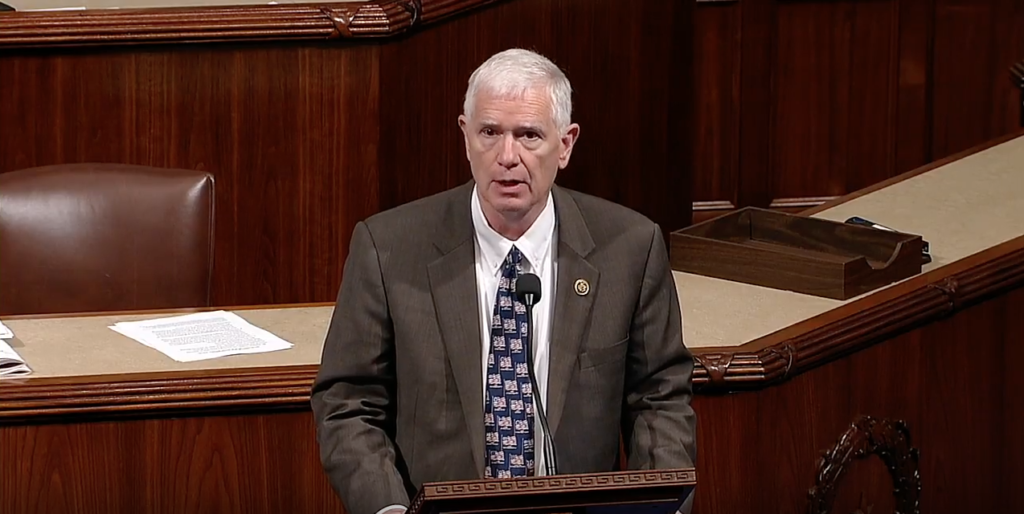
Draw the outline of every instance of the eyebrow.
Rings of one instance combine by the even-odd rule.
[[[530,131],[542,134],[547,133],[542,126],[538,124],[527,123],[515,126],[512,130],[516,132],[523,132]],[[492,121],[483,121],[479,124],[481,128],[500,128],[500,124]]]
[[[548,133],[540,124],[527,123],[516,126],[511,130],[516,133],[529,132],[534,132],[542,136],[546,137]],[[493,129],[497,129],[501,128],[499,123],[489,120],[483,120],[479,122],[480,124],[480,129],[488,128]]]
[[[514,130],[519,131],[524,131],[522,132],[530,131],[535,132],[541,134],[545,134],[545,130],[541,126],[537,125],[529,124],[519,126]]]

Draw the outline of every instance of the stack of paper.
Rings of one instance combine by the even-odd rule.
[[[259,353],[290,349],[292,344],[267,331],[254,326],[235,314],[224,311],[215,311],[134,322],[119,322],[109,328],[161,352],[179,362],[187,362],[215,358],[229,355]]]
[[[8,343],[6,340],[14,337],[13,332],[0,321],[0,377],[25,375],[31,373],[31,369],[26,365],[24,361]]]

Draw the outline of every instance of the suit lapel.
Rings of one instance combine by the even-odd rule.
[[[588,326],[600,275],[599,271],[585,259],[594,248],[593,240],[576,203],[569,194],[555,186],[553,192],[558,222],[557,283],[555,294],[555,309],[552,321],[550,347],[551,359],[549,368],[547,417],[552,434],[556,434],[564,407],[569,385],[574,374],[579,351]],[[577,294],[576,283],[580,280],[586,281],[590,289],[585,294]]]
[[[432,297],[443,341],[445,345],[467,425],[474,462],[478,464],[476,471],[482,478],[485,445],[483,420],[482,347],[475,270],[475,252],[469,196],[472,192],[472,184],[461,188],[445,215],[445,223],[435,244],[442,253],[441,257],[428,265],[428,274]]]

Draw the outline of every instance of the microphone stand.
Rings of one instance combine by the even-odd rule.
[[[534,401],[535,407],[543,432],[543,452],[547,469],[549,475],[557,475],[557,463],[553,443],[544,408],[539,387],[539,382],[536,376],[534,362],[535,348],[533,316],[533,309],[536,294],[532,293],[524,293],[522,300],[527,310],[528,340],[530,347],[530,357],[527,364],[529,376],[533,389],[532,397]]]

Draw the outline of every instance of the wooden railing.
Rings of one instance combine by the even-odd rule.
[[[501,0],[380,0],[374,1],[318,4],[256,5],[186,8],[165,8],[7,13],[0,25],[0,47],[41,47],[64,46],[247,41],[262,40],[317,40],[391,36]]]

